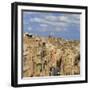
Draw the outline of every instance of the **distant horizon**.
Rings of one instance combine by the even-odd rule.
[[[37,12],[23,11],[23,32],[33,33],[31,34],[39,36],[47,37],[51,36],[52,37],[62,38],[68,40],[80,40],[80,14],[75,14],[65,13],[59,12],[61,13],[51,12]]]
[[[48,38],[48,37],[55,38],[59,38],[60,39],[61,38],[65,40],[77,40],[75,39],[70,39],[64,38],[59,36],[59,37],[52,36],[48,35],[50,36],[44,36],[32,34],[33,33],[24,32],[24,33],[28,34],[27,33],[31,35],[39,37],[43,37]],[[80,41],[78,38],[77,41]]]

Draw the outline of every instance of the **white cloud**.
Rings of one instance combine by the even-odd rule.
[[[36,12],[24,11],[23,13],[26,15],[32,15],[36,13]]]
[[[30,25],[28,28],[28,31],[32,31],[32,27]]]
[[[35,18],[30,18],[30,22],[41,22],[42,19],[37,17],[33,17]]]
[[[60,16],[59,15],[58,20],[64,22],[68,21],[68,17],[66,16]]]
[[[32,22],[36,22],[42,24],[55,26],[64,26],[65,24],[65,22],[53,21],[47,20],[43,18],[40,18],[36,17],[29,20]]]
[[[67,21],[68,23],[73,24],[78,24],[76,25],[80,24],[80,15],[73,14],[71,15],[67,15],[68,20]]]
[[[46,28],[44,27],[48,27],[48,25],[46,24],[41,23],[40,26]]]
[[[57,19],[57,17],[55,16],[48,15],[50,16],[45,16],[45,19],[51,21],[49,20],[53,21],[56,21]]]
[[[52,14],[39,14],[42,15],[38,17],[37,14],[35,18],[35,16],[32,18],[30,18],[30,22],[33,23],[34,23],[34,22],[39,24],[43,32],[44,31],[49,30],[48,27],[53,27],[52,32],[53,30],[58,32],[59,31],[66,31],[69,25],[70,26],[72,27],[73,26],[79,26],[80,24],[80,15],[76,14],[61,14],[57,16],[56,16]]]

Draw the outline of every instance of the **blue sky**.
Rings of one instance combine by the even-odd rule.
[[[57,13],[59,12],[35,12],[27,11],[23,11],[23,31],[26,32],[30,33],[34,35],[44,36],[48,36],[50,35],[54,37],[61,37],[65,39],[72,40],[80,40],[80,14],[63,13],[61,12]]]

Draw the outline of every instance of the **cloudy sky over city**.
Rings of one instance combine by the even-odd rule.
[[[45,36],[61,37],[65,39],[78,40],[80,39],[80,14],[65,13],[61,12],[37,12],[23,11],[23,31],[26,32],[34,34],[34,35]]]

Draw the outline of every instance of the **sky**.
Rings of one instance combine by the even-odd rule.
[[[27,11],[23,11],[23,32],[27,32],[32,34],[34,35],[43,36],[45,37],[50,36],[54,37],[63,38],[69,40],[80,40],[80,14],[71,13],[57,12],[41,12]]]

